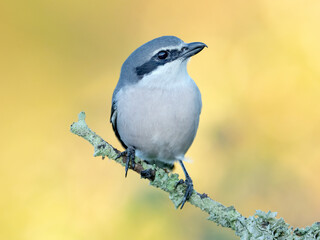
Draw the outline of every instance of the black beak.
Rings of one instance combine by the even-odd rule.
[[[193,42],[185,45],[181,50],[181,54],[180,56],[185,59],[189,58],[189,57],[193,56],[201,51],[205,47],[207,47],[207,45],[201,42]]]

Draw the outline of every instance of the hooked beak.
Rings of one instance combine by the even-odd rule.
[[[204,47],[208,47],[207,45],[201,42],[191,42],[193,43],[189,43],[184,46],[181,51],[182,51],[180,57],[182,57],[184,59],[190,58],[190,57],[195,55],[201,51],[202,51]]]

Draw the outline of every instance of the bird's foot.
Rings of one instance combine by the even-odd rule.
[[[186,176],[186,180],[183,180],[181,179],[177,182],[175,187],[176,187],[181,184],[185,183],[187,186],[186,191],[184,197],[181,202],[178,206],[179,207],[180,205],[180,209],[182,209],[186,201],[189,200],[192,194],[194,189],[193,186],[193,182],[191,178],[189,177],[191,176]]]
[[[130,163],[131,164],[131,168],[134,169],[135,167],[135,148],[133,147],[128,147],[126,150],[118,154],[116,158],[117,159],[121,157],[126,156],[125,174],[125,177],[127,177],[127,173],[129,168]]]

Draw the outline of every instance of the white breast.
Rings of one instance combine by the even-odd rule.
[[[139,157],[146,160],[159,160],[165,162],[171,162],[179,159],[183,159],[184,155],[192,143],[197,131],[201,106],[201,95],[195,83],[189,76],[186,70],[186,64],[181,68],[167,64],[161,67],[148,76],[142,79],[139,83],[122,88],[118,93],[116,97],[117,103],[117,121],[118,131],[123,142],[128,146],[135,146]]]

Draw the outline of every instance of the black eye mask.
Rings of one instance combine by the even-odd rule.
[[[169,62],[171,62],[179,58],[181,51],[176,49],[171,49],[173,50],[162,50],[160,51],[152,57],[149,61],[145,63],[140,66],[136,67],[136,74],[137,74],[139,78],[141,78],[145,75],[150,73],[155,70],[158,66],[161,66]]]

